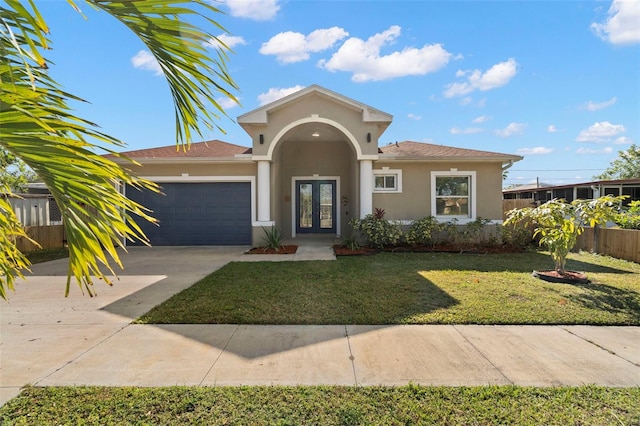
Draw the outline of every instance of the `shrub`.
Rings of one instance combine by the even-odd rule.
[[[384,211],[376,208],[376,215],[371,214],[367,215],[362,219],[353,219],[349,222],[350,226],[364,238],[369,246],[376,248],[382,248],[391,245],[395,245],[400,241],[402,234],[400,227],[396,223],[392,223],[384,219]]]
[[[631,202],[626,210],[621,212],[616,215],[615,222],[620,228],[627,229],[635,229],[640,230],[640,200]]]
[[[524,223],[515,224],[502,225],[500,228],[501,240],[503,244],[518,247],[525,247],[529,245],[534,241],[533,232],[534,232],[533,227]]]
[[[489,235],[485,235],[485,229],[488,224],[491,224],[491,220],[478,217],[477,219],[471,222],[467,223],[464,227],[462,231],[462,243],[468,245],[480,245],[488,240]]]
[[[422,245],[435,244],[435,238],[434,233],[440,230],[441,226],[433,216],[428,216],[413,222],[413,223],[407,231],[405,235],[406,242],[411,245]]]

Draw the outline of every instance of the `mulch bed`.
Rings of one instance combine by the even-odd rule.
[[[355,250],[351,250],[345,247],[338,245],[333,246],[334,252],[336,256],[365,255],[370,255],[381,251],[390,252],[415,253],[443,252],[448,253],[494,254],[505,253],[513,253],[524,252],[524,249],[508,245],[479,247],[475,246],[461,246],[440,244],[433,246],[398,246],[386,247],[382,249],[375,249],[367,247],[362,247]]]
[[[342,256],[365,255],[369,255],[374,254],[378,252],[378,250],[366,247],[362,247],[354,250],[349,249],[349,248],[338,245],[333,245],[333,249],[336,256]]]
[[[587,284],[591,281],[587,278],[585,273],[574,271],[566,271],[562,274],[555,270],[547,270],[537,271],[533,270],[532,276],[548,282],[557,283],[580,284]]]
[[[298,246],[296,245],[283,245],[277,250],[271,248],[263,247],[255,247],[246,252],[246,254],[295,254],[297,250]]]

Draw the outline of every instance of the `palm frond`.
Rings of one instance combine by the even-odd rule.
[[[200,0],[142,0],[117,2],[106,0],[86,0],[91,4],[109,13],[119,20],[138,36],[157,60],[167,80],[174,101],[176,118],[176,134],[177,140],[188,145],[192,139],[192,130],[202,138],[200,124],[225,132],[217,123],[221,116],[227,116],[217,100],[220,96],[239,102],[232,93],[237,87],[227,70],[227,48],[223,43],[216,50],[216,54],[212,55],[205,47],[208,42],[217,37],[190,23],[189,19],[195,20],[202,19],[220,31],[227,32],[208,14],[218,14],[222,12],[207,2]]]

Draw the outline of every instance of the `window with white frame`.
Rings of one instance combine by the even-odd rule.
[[[449,171],[435,171],[431,172],[432,214],[435,217],[445,219],[468,219],[475,220],[476,186],[476,171],[458,171],[454,169]]]
[[[398,169],[391,170],[387,168],[377,170],[373,170],[373,192],[402,192],[402,170]]]

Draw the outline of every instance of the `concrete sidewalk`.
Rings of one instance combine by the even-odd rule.
[[[74,288],[69,298],[63,297],[67,261],[56,261],[34,266],[34,276],[19,284],[17,292],[1,305],[0,376],[0,404],[17,395],[21,387],[27,384],[42,386],[83,385],[134,386],[276,384],[400,385],[410,382],[429,385],[469,385],[510,384],[540,386],[596,384],[608,386],[640,386],[640,327],[538,326],[357,326],[353,325],[307,326],[213,325],[130,325],[131,320],[167,298],[228,262],[243,256],[244,249],[200,248],[135,249],[125,259],[126,274],[112,287],[97,283],[98,297],[89,299]]]

